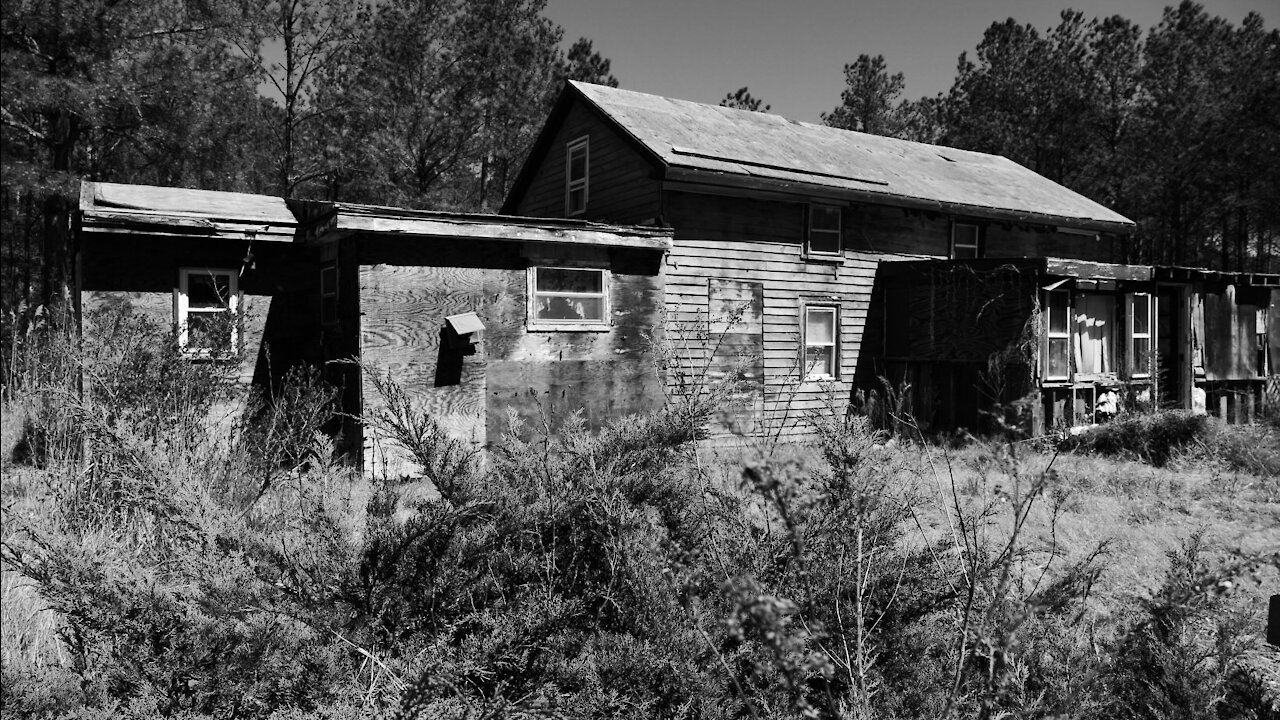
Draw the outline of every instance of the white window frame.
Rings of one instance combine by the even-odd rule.
[[[322,325],[331,325],[337,323],[339,314],[338,305],[339,289],[338,285],[340,275],[336,259],[321,262],[320,273],[320,317]],[[325,274],[330,271],[333,273],[333,282],[331,291],[326,292],[325,285]],[[332,314],[331,318],[326,312],[327,307],[332,307]],[[332,299],[332,303],[326,303],[328,299]]]
[[[1137,379],[1145,379],[1151,376],[1150,360],[1151,354],[1154,350],[1155,324],[1157,315],[1155,306],[1156,298],[1154,294],[1146,292],[1128,293],[1126,297],[1127,333],[1127,348],[1129,357],[1130,377]],[[1135,309],[1135,299],[1139,297],[1145,297],[1147,305],[1147,329],[1145,333],[1136,331],[1135,320],[1137,316]],[[1137,354],[1134,341],[1142,339],[1147,341],[1148,366],[1140,369],[1137,364]]]
[[[609,330],[612,324],[610,296],[611,292],[611,273],[608,269],[585,267],[538,265],[529,267],[527,273],[527,329],[533,331],[580,331],[597,332]],[[598,320],[568,320],[542,319],[537,317],[538,298],[543,296],[563,297],[567,298],[576,297],[601,298],[602,318]],[[547,292],[537,291],[537,274],[539,270],[567,270],[601,273],[601,293]]]
[[[238,285],[238,273],[235,269],[222,268],[184,267],[179,269],[178,285],[174,291],[175,325],[177,333],[177,343],[182,352],[190,357],[206,359],[225,357],[237,353],[239,348],[239,336],[238,319],[240,295]],[[227,313],[231,314],[230,335],[227,354],[217,353],[207,348],[189,348],[189,316],[193,314],[214,314]],[[217,276],[226,276],[228,280],[228,296],[225,307],[215,308],[191,308],[189,294],[191,277],[204,275]]]
[[[1071,335],[1074,318],[1072,293],[1068,290],[1063,289],[1047,290],[1045,296],[1045,336],[1043,365],[1044,369],[1044,381],[1069,381],[1071,377],[1071,366],[1073,354]],[[1066,374],[1060,375],[1050,375],[1050,369],[1052,365],[1050,361],[1050,351],[1051,340],[1065,340],[1065,360]],[[1053,331],[1052,315],[1054,298],[1057,294],[1065,297],[1065,315],[1064,330],[1057,332]]]
[[[804,379],[808,381],[837,380],[840,378],[840,309],[838,305],[820,304],[806,304],[802,306],[801,319],[801,361]],[[810,314],[815,312],[828,313],[832,314],[832,323],[833,333],[831,342],[813,342],[808,333]],[[830,372],[824,371],[816,372],[808,366],[808,351],[809,347],[832,347]]]
[[[981,226],[975,223],[953,222],[951,229],[950,259],[978,259],[982,257],[981,244]],[[962,227],[973,229],[973,243],[959,243],[957,239],[957,230]],[[973,257],[960,258],[956,253],[959,248],[973,249]]]
[[[565,211],[566,217],[570,217],[585,214],[588,204],[590,167],[589,152],[589,136],[583,136],[566,144],[565,165]],[[574,178],[572,174],[574,156],[579,152],[583,157],[583,173],[581,178]],[[580,207],[573,205],[574,192],[581,190],[581,202]]]
[[[1255,332],[1259,346],[1255,372],[1258,377],[1266,377],[1273,373],[1273,366],[1278,360],[1270,356],[1269,331],[1268,333],[1270,307],[1266,305],[1260,305],[1256,311],[1255,322]]]
[[[827,257],[840,257],[843,253],[843,207],[836,205],[832,205],[816,203],[811,203],[808,207],[805,242],[805,251],[808,256]],[[836,215],[836,230],[814,229],[814,220],[816,211],[834,211]],[[815,250],[813,246],[813,238],[816,234],[826,236],[835,236],[836,251]]]

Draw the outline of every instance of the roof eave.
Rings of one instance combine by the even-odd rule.
[[[666,174],[668,179],[679,182],[698,182],[703,184],[746,189],[771,190],[788,194],[810,196],[817,195],[861,201],[924,211],[990,219],[999,221],[1063,226],[1099,232],[1126,235],[1136,231],[1136,223],[1076,217],[942,201],[894,194],[872,188],[863,189],[754,176],[746,176],[686,167],[670,166]]]

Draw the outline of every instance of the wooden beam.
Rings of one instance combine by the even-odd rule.
[[[340,210],[334,224],[334,229],[404,236],[413,235],[445,239],[456,238],[484,239],[517,242],[536,242],[642,248],[667,251],[672,247],[671,230],[644,231],[640,229],[609,229],[605,226],[579,227],[536,225],[532,221],[509,218],[497,218],[489,221],[441,217],[418,217],[363,215],[354,215]]]
[[[1050,275],[1063,276],[1085,279],[1099,279],[1137,281],[1150,281],[1154,276],[1153,267],[1144,265],[1127,265],[1091,262],[1071,259],[1047,258],[1045,272]]]

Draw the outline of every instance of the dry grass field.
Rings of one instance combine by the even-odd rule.
[[[0,709],[7,715],[52,719],[93,717],[824,718],[1253,718],[1266,711],[1262,685],[1236,682],[1260,646],[1267,595],[1280,591],[1280,433],[1274,425],[1230,427],[1178,412],[1128,417],[1076,439],[999,442],[966,438],[924,443],[886,435],[857,418],[814,417],[817,443],[717,450],[693,441],[690,431],[714,411],[714,392],[591,434],[573,427],[543,442],[510,440],[483,459],[469,457],[420,410],[406,404],[399,438],[421,466],[423,478],[368,481],[331,459],[333,445],[317,432],[334,396],[312,376],[298,375],[276,401],[261,401],[227,434],[215,436],[200,419],[220,398],[220,385],[178,357],[147,354],[98,364],[83,395],[33,384],[3,407],[0,548]]]

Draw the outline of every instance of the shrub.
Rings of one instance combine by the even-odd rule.
[[[1165,410],[1147,414],[1126,415],[1088,429],[1077,435],[1068,435],[1059,444],[1060,449],[1138,458],[1157,466],[1164,466],[1177,451],[1204,440],[1209,434],[1210,420],[1205,416],[1179,410]]]

